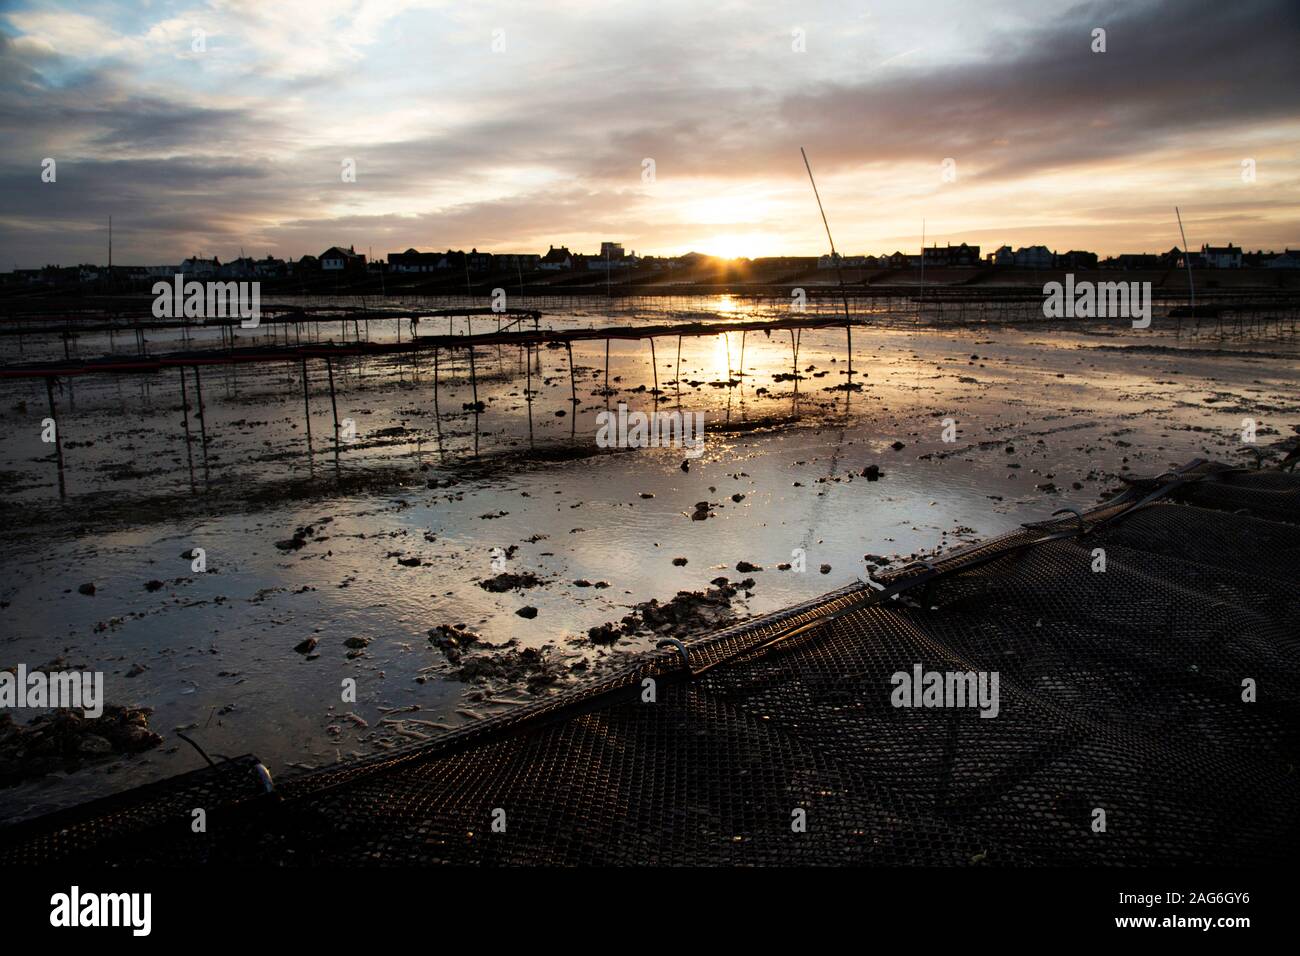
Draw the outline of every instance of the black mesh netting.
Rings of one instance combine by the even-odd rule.
[[[1280,472],[1244,472],[1197,463],[1175,474],[1135,483],[1124,497],[1083,517],[1055,520],[885,578],[886,597],[864,584],[689,644],[689,673],[673,648],[642,659],[609,680],[455,732],[410,750],[306,774],[263,793],[247,762],[224,765],[10,828],[0,834],[0,861],[329,863],[646,864],[1246,864],[1290,860],[1298,848],[1297,715],[1300,711],[1300,479]],[[972,708],[899,708],[891,705],[891,674],[922,670],[998,672],[1000,713],[988,719]],[[208,810],[208,833],[192,833],[190,809]],[[642,701],[645,678],[656,681],[656,702]],[[1257,686],[1255,702],[1242,700],[1247,679]],[[1105,832],[1093,831],[1098,808],[1105,811]],[[491,829],[497,811],[504,811],[505,832]],[[791,829],[801,809],[807,830]]]

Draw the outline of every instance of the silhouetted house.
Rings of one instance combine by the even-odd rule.
[[[256,274],[254,260],[250,257],[240,257],[221,266],[217,271],[219,277],[227,279],[252,279]]]
[[[541,258],[538,254],[494,254],[492,266],[494,270],[505,272],[528,272],[536,270]]]
[[[936,245],[923,249],[922,258],[925,265],[929,267],[962,267],[975,266],[980,263],[980,249],[979,245],[971,246],[963,242],[958,247],[947,244],[941,248]]]
[[[472,272],[486,272],[491,270],[492,266],[493,256],[489,253],[479,253],[476,248],[466,255],[468,268]]]
[[[547,271],[554,271],[567,270],[573,268],[573,256],[566,246],[558,247],[550,246],[547,254],[540,257],[538,268]]]
[[[1057,267],[1071,270],[1096,269],[1098,264],[1098,257],[1096,253],[1076,250],[1057,255]]]
[[[197,277],[208,276],[215,276],[221,268],[221,264],[217,258],[207,259],[196,257],[190,257],[181,262],[179,270],[187,276]]]
[[[440,268],[446,268],[441,264],[445,259],[445,254],[436,252],[420,252],[410,247],[406,252],[388,254],[387,259],[390,271],[398,273],[417,273],[432,272]]]
[[[909,257],[897,250],[895,253],[887,257],[889,267],[897,269],[906,268],[910,265]]]
[[[634,267],[638,262],[634,252],[629,255],[624,249],[621,243],[605,241],[601,245],[600,252],[597,256],[587,257],[587,268],[592,269],[622,269]]]
[[[989,265],[1000,266],[1014,266],[1014,252],[1010,246],[1004,244],[996,250],[988,255],[987,260]]]
[[[269,253],[264,259],[255,261],[253,266],[256,276],[260,278],[276,278],[286,276],[288,271],[286,260],[271,257]]]
[[[286,263],[289,274],[297,275],[303,275],[318,272],[320,268],[319,260],[315,256],[309,255],[303,255],[296,263],[290,260]]]
[[[841,267],[848,268],[874,267],[876,263],[876,258],[868,256],[845,256],[837,252],[833,258],[830,254],[821,256],[817,261],[817,269],[825,269],[834,268],[837,259]]]
[[[1029,269],[1044,269],[1051,268],[1054,263],[1054,255],[1047,247],[1040,245],[1018,248],[1013,255],[1013,263],[1015,267]]]
[[[364,273],[366,265],[366,255],[356,253],[353,246],[346,250],[336,246],[330,248],[319,256],[320,269],[324,272]]]
[[[1240,268],[1242,264],[1242,250],[1230,243],[1225,247],[1215,247],[1203,244],[1201,254],[1207,266],[1213,268]]]
[[[1105,268],[1128,270],[1145,269],[1160,269],[1162,257],[1154,254],[1120,254],[1104,261],[1101,266]]]
[[[753,268],[759,271],[774,270],[808,270],[817,267],[817,257],[807,256],[776,256],[772,257],[758,257],[750,260]],[[715,256],[708,256],[696,253],[691,253],[687,256],[696,256],[701,263],[710,261],[717,263],[724,261]]]
[[[1284,253],[1274,256],[1266,262],[1266,267],[1272,269],[1287,268],[1291,269],[1300,268],[1300,250],[1296,250],[1286,249]]]

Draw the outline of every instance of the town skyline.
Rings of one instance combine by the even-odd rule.
[[[847,253],[750,257],[725,257],[694,251],[674,256],[640,256],[617,242],[605,240],[597,253],[586,253],[551,243],[546,254],[468,249],[418,249],[413,247],[376,256],[349,246],[334,245],[320,253],[285,257],[240,255],[226,258],[197,252],[174,263],[147,264],[116,261],[114,270],[140,269],[159,276],[178,270],[197,274],[270,275],[280,267],[291,273],[295,265],[344,272],[358,266],[398,273],[432,272],[455,268],[474,272],[523,270],[548,271],[656,266],[677,267],[699,259],[754,264],[801,261],[829,269],[838,263],[845,268],[914,268],[921,265],[952,268],[1000,266],[1027,269],[1076,268],[1150,268],[1186,265],[1178,244],[1159,251],[1144,250],[1103,256],[1091,250],[1063,250],[1038,244],[1013,248],[1009,243],[981,254],[981,245],[965,243],[928,244],[917,252]],[[1230,242],[1221,246],[1205,243],[1191,251],[1194,268],[1300,267],[1300,249],[1255,249]],[[92,261],[83,263],[48,263],[41,267],[0,270],[0,274],[38,274],[43,271],[82,267],[108,269],[109,262]]]
[[[0,16],[0,262],[8,268],[102,259],[104,222],[114,217],[116,260],[159,263],[176,250],[254,249],[283,257],[325,247],[342,235],[377,251],[439,246],[500,252],[557,244],[591,249],[612,234],[643,255],[820,255],[828,248],[798,149],[807,148],[838,249],[890,251],[943,241],[1090,249],[1104,256],[1182,245],[1173,207],[1181,207],[1190,247],[1234,237],[1254,249],[1300,246],[1300,108],[1294,96],[1300,10],[1287,2],[1010,3],[992,12],[953,2],[919,11],[900,0],[862,8],[835,0],[745,15],[683,2],[610,8],[577,0],[537,9],[410,0],[378,5],[331,0],[264,5],[241,1],[85,6],[16,0]]]

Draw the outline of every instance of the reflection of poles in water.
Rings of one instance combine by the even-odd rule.
[[[179,369],[181,380],[183,419],[188,466],[191,490],[195,490],[195,481],[189,425],[187,392],[185,380],[185,367],[180,364]]]
[[[732,370],[729,347],[729,334],[723,331],[722,335],[724,339],[724,346],[726,355],[727,369],[727,386],[729,391],[731,386]]]
[[[339,447],[340,437],[340,425],[338,416],[334,378],[332,368],[332,356],[327,355],[326,360],[333,418],[335,463],[337,475],[340,467],[340,451]]]
[[[306,358],[304,355],[301,359],[302,387],[304,403],[307,444],[307,450],[309,458],[309,466],[312,453],[311,414],[309,399],[309,390],[308,371]]]
[[[571,340],[566,340],[566,344],[571,386],[571,406],[570,410],[571,430],[571,440],[576,433],[576,421],[578,405],[578,401],[576,397],[576,383],[572,345]]]
[[[657,376],[657,365],[654,338],[650,337],[649,341],[652,355],[652,363],[653,381],[654,389],[653,393],[654,399],[654,405],[657,409],[660,391]]]
[[[680,406],[681,380],[680,374],[681,362],[681,354],[682,336],[679,334],[677,342],[677,351],[675,379],[676,389],[678,396],[678,403]]]
[[[525,393],[527,409],[530,445],[531,448],[533,441],[533,413],[532,404],[533,398],[531,384],[532,372],[531,349],[531,345],[525,344],[525,352],[526,350],[525,363],[527,368],[526,379],[526,388]]]
[[[792,363],[793,381],[792,404],[792,414],[797,414],[797,406],[799,386],[799,361],[798,356],[801,337],[801,330],[789,329],[790,333],[792,345]]]
[[[609,402],[609,364],[610,342],[609,338],[606,338],[605,343],[604,389],[607,409]]]
[[[205,415],[199,368],[196,364],[193,369],[196,387],[197,409],[201,432],[201,443],[205,478],[205,482],[209,480],[207,445]]]
[[[744,356],[747,332],[742,329],[742,344],[740,352],[739,369],[739,376],[742,380],[745,374],[744,367]]]
[[[474,407],[477,414],[478,406],[478,400],[476,374],[475,355],[474,348],[471,344],[468,348],[469,360],[470,365],[473,402]]]
[[[46,380],[47,397],[49,406],[51,423],[54,429],[59,495],[61,499],[66,497],[66,491],[64,471],[64,461],[61,444],[60,427],[57,420],[57,410],[54,395],[54,386],[55,378],[47,375]]]
[[[444,455],[441,427],[440,412],[438,395],[439,387],[439,373],[438,348],[433,349],[434,375],[434,404],[435,422],[439,448],[440,460]]]

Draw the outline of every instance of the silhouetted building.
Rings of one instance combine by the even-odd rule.
[[[345,250],[340,247],[334,246],[322,253],[319,258],[320,267],[321,271],[343,272],[347,273],[354,272],[361,273],[365,272],[366,258],[363,254],[357,254],[351,246]]]

